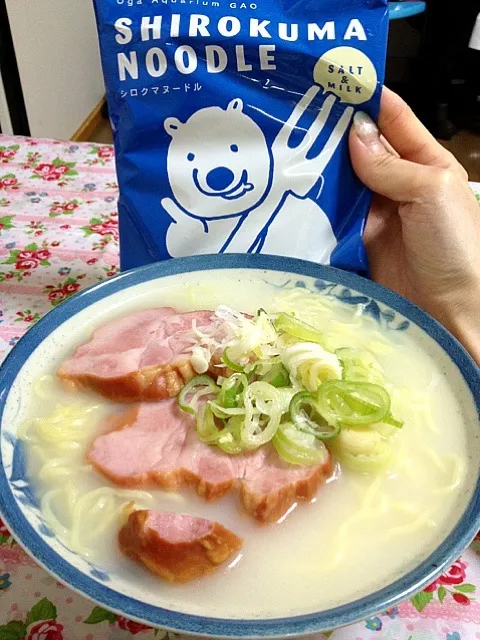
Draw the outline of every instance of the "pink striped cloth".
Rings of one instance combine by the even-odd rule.
[[[112,147],[93,144],[74,144],[58,141],[0,136],[0,361],[4,357],[23,333],[49,310],[84,287],[114,275],[118,270],[117,188]],[[99,607],[58,583],[21,550],[0,519],[0,640],[123,640],[135,635],[146,640],[179,637],[128,620]],[[476,601],[480,588],[480,538],[464,554],[439,580],[409,601],[362,622],[327,634],[319,634],[315,640],[382,640],[480,640],[480,604]],[[472,186],[480,195],[480,183]]]

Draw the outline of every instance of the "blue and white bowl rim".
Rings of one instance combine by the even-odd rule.
[[[458,558],[480,528],[480,476],[465,512],[449,535],[429,557],[407,574],[386,587],[364,597],[341,606],[316,613],[273,619],[228,619],[204,617],[171,611],[145,603],[121,594],[91,578],[72,566],[53,550],[35,531],[22,513],[10,490],[8,480],[0,459],[0,484],[1,508],[5,522],[19,543],[46,569],[72,588],[109,609],[138,621],[179,632],[229,638],[245,638],[284,637],[315,633],[345,625],[389,609],[419,591],[434,580],[441,572]],[[434,319],[398,294],[355,274],[297,259],[264,255],[222,254],[176,259],[137,268],[86,289],[58,306],[33,326],[17,344],[2,365],[0,372],[0,425],[9,390],[27,358],[48,335],[68,319],[83,309],[103,298],[137,284],[158,278],[197,271],[232,269],[247,269],[282,272],[319,279],[348,287],[388,306],[421,328],[440,345],[459,369],[473,396],[480,422],[480,369],[456,339],[452,336]]]

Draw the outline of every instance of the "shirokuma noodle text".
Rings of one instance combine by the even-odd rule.
[[[341,28],[341,34],[334,20],[322,23],[307,23],[301,31],[299,24],[282,22],[278,23],[255,18],[243,21],[234,16],[224,16],[214,23],[208,15],[194,14],[187,16],[173,14],[168,22],[163,20],[163,16],[144,16],[134,30],[134,21],[127,17],[118,18],[114,24],[117,34],[114,38],[119,45],[126,45],[138,40],[138,35],[142,42],[180,37],[187,34],[191,38],[207,38],[220,36],[226,38],[238,36],[243,31],[248,32],[249,37],[267,39],[278,38],[284,41],[296,41],[302,38],[309,41],[318,40],[367,40],[366,31],[358,18],[352,18],[346,28]],[[198,58],[205,59],[207,73],[219,73],[225,70],[229,61],[229,55],[223,47],[216,45],[208,45],[198,52],[192,46],[182,45],[175,50],[174,61],[176,69],[183,74],[190,74],[195,72],[198,66]],[[139,78],[140,67],[144,68],[150,77],[157,78],[163,76],[168,68],[167,56],[162,48],[154,47],[145,52],[144,65],[139,64],[139,54],[134,50],[127,53],[121,52],[117,54],[119,81]],[[236,45],[234,56],[230,55],[238,72],[251,71],[254,66],[262,71],[275,70],[275,44],[259,45],[256,55],[250,50],[247,57],[244,45]]]

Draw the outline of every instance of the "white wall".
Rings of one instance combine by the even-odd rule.
[[[102,98],[104,90],[92,0],[6,0],[7,7],[27,111],[32,136],[69,139]]]

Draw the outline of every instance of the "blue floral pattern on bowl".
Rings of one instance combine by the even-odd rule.
[[[320,279],[316,279],[313,284],[313,288],[324,296],[333,298],[347,305],[356,306],[360,306],[362,315],[370,316],[381,326],[398,331],[405,331],[410,327],[410,322],[390,308],[384,305],[379,304],[376,300],[366,295],[360,295],[357,291],[339,284]],[[290,279],[280,285],[272,285],[284,290],[299,288],[310,289],[309,284],[304,280],[294,280]]]

